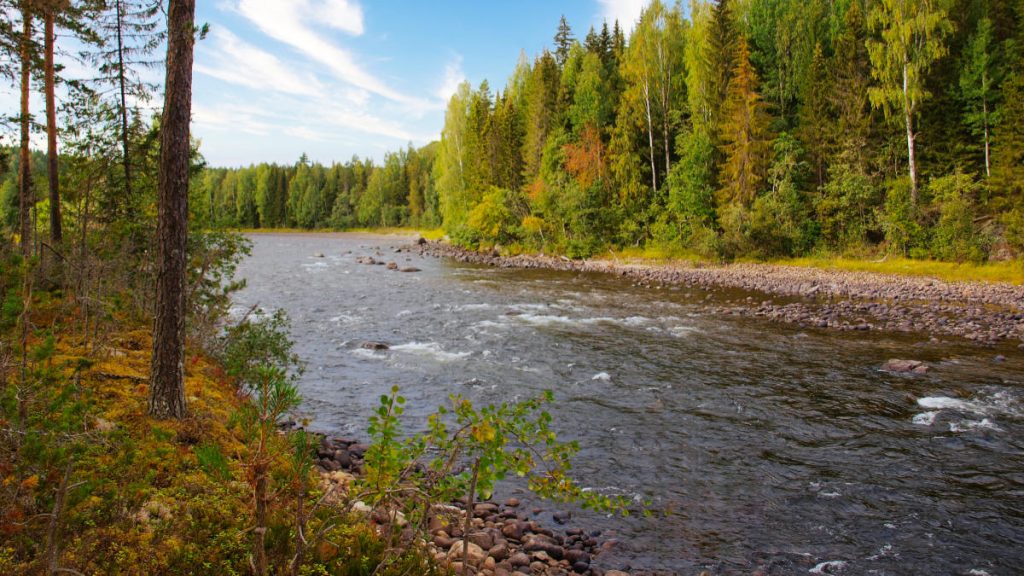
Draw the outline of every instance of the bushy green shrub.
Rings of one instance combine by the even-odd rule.
[[[957,173],[952,175],[934,179],[928,184],[928,191],[938,211],[938,219],[933,228],[931,241],[932,255],[941,260],[965,261],[980,263],[986,261],[992,238],[973,222],[977,215],[977,197],[980,191],[980,184],[970,175]]]
[[[909,176],[888,181],[886,197],[880,218],[890,252],[905,256],[921,256],[921,250],[926,249],[927,243],[926,231],[919,222],[920,214],[919,208],[912,203]]]
[[[509,208],[510,191],[496,187],[491,187],[480,203],[469,212],[465,227],[468,238],[473,245],[490,244],[505,244],[511,242],[514,238],[513,234],[516,228],[517,221]]]
[[[847,164],[835,164],[829,167],[828,179],[815,205],[815,209],[821,229],[821,236],[827,247],[836,250],[856,249],[867,241],[869,232],[879,227],[877,211],[873,208],[881,202],[880,193],[866,174]]]

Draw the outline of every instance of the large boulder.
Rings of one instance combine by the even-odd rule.
[[[487,556],[487,553],[479,546],[471,542],[468,543],[469,564],[473,566],[479,566]],[[450,562],[462,562],[464,557],[463,549],[467,544],[464,540],[460,540],[453,543],[448,553],[448,558]]]

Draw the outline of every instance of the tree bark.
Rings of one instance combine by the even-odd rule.
[[[54,41],[55,43],[54,22],[54,9],[51,7],[46,10],[44,17],[45,39],[45,61],[44,65],[45,87],[45,100],[47,123],[49,200],[50,206],[50,238],[55,245],[63,240],[62,225],[61,204],[59,188],[59,172],[55,99]]]
[[[19,220],[21,252],[26,259],[32,254],[32,231],[30,217],[30,210],[33,204],[32,193],[30,145],[30,112],[29,105],[31,57],[32,13],[29,0],[22,0],[21,6],[22,18],[22,36],[20,46],[21,73],[20,131],[19,180]]]
[[[186,412],[184,392],[184,336],[189,163],[190,155],[190,132],[195,0],[170,0],[168,16],[168,41],[164,106],[161,130],[161,149],[158,185],[157,292],[149,407],[149,413],[156,418],[182,418]]]

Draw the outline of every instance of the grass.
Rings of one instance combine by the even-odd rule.
[[[809,257],[772,260],[766,262],[747,260],[743,262],[834,270],[937,278],[941,280],[953,282],[1003,282],[1018,285],[1024,284],[1024,262],[1015,261],[978,264],[909,259],[900,257],[876,260],[842,257],[813,256]],[[667,264],[684,261],[707,264],[715,261],[685,249],[668,246],[647,246],[643,247],[631,247],[618,251],[608,251],[599,258],[610,260],[637,260],[653,264]]]
[[[333,233],[353,233],[387,235],[402,235],[406,236],[418,234],[429,240],[438,240],[444,237],[445,233],[443,229],[425,229],[394,227],[366,227],[364,228],[353,228],[340,230],[332,229],[273,228],[246,228],[232,229],[232,231],[247,234],[258,234],[263,233],[288,234]]]
[[[979,264],[947,262],[928,260],[918,260],[903,258],[890,258],[881,261],[841,258],[808,257],[804,258],[777,260],[771,263],[780,265],[887,274],[934,277],[941,280],[957,282],[966,281],[995,282],[1005,282],[1019,285],[1024,284],[1024,263],[1016,261]]]

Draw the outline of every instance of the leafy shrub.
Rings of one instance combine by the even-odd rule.
[[[931,248],[933,256],[940,259],[961,262],[967,261],[978,263],[986,261],[992,239],[975,225],[974,220],[977,215],[976,199],[981,187],[971,175],[957,173],[949,176],[934,179],[929,183],[928,190],[939,212],[939,217],[933,229]]]
[[[891,180],[887,185],[886,198],[880,218],[890,251],[904,256],[911,255],[920,255],[920,250],[926,246],[926,233],[919,221],[920,213],[918,207],[913,204],[911,197],[911,190],[909,177]]]
[[[505,244],[513,240],[513,234],[517,222],[508,205],[510,192],[504,189],[492,186],[480,202],[469,212],[465,226],[467,235],[474,245],[485,244]]]
[[[877,214],[874,208],[880,201],[878,190],[866,174],[847,164],[835,164],[829,167],[829,177],[815,205],[815,209],[821,229],[822,238],[829,248],[840,250],[855,249],[867,241],[869,231],[876,229],[878,225]]]

